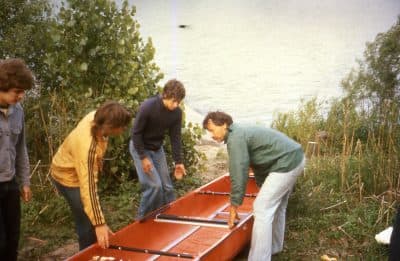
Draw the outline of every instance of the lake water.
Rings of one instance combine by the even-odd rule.
[[[199,121],[210,110],[222,110],[232,115],[235,121],[254,122],[270,124],[275,113],[288,111],[298,107],[301,100],[317,96],[323,100],[342,95],[340,82],[356,64],[356,59],[361,58],[367,41],[373,41],[377,33],[386,31],[395,23],[400,12],[400,0],[305,0],[301,1],[289,0],[165,0],[129,0],[137,9],[136,18],[141,25],[140,32],[144,39],[151,36],[156,50],[155,60],[165,74],[162,84],[170,78],[177,78],[183,82],[187,90],[185,102],[198,115],[190,117],[195,121]],[[188,25],[181,29],[179,25]]]

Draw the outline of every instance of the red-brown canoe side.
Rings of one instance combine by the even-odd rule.
[[[141,222],[135,222],[118,231],[110,240],[110,244],[118,246],[185,254],[193,256],[193,260],[232,260],[250,240],[253,218],[251,214],[254,197],[246,197],[242,205],[238,209],[241,219],[235,228],[231,230],[225,227],[214,227],[184,224],[157,222],[154,215]],[[229,195],[200,194],[201,191],[223,192],[230,193],[230,182],[229,175],[224,175],[176,200],[158,211],[163,214],[210,219],[214,218],[227,220],[229,209]],[[113,257],[117,260],[169,260],[191,260],[184,258],[112,249],[102,249],[95,244],[73,256],[69,260],[91,260],[94,256]],[[250,178],[247,187],[246,193],[252,194],[258,191],[254,178]]]

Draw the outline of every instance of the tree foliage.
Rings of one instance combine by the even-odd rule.
[[[400,15],[396,23],[386,32],[378,34],[373,42],[367,43],[364,55],[364,59],[359,61],[359,68],[352,71],[342,83],[342,87],[347,93],[345,99],[352,102],[357,110],[358,118],[363,121],[361,128],[363,133],[364,141],[369,137],[375,138],[387,153],[393,153],[390,149],[394,146],[400,146],[399,114],[400,104]],[[390,142],[383,142],[383,140],[390,140]]]
[[[32,70],[36,72],[44,71],[43,65],[44,67],[43,59],[47,49],[47,39],[50,20],[50,6],[46,0],[37,0],[33,1],[21,0],[0,0],[0,59],[15,57],[23,58],[29,65]],[[38,78],[41,74],[37,74]]]
[[[43,101],[41,109],[48,112],[43,121],[47,122],[49,131],[44,139],[48,141],[51,156],[54,150],[71,129],[88,111],[93,110],[106,100],[115,100],[124,104],[134,112],[142,101],[149,96],[157,93],[159,88],[157,84],[163,76],[158,67],[153,61],[155,51],[150,38],[146,43],[140,36],[139,25],[134,18],[136,8],[130,8],[126,0],[119,9],[114,2],[101,0],[87,1],[70,0],[63,5],[50,29],[51,44],[44,61],[49,69],[46,75],[46,85],[41,91],[41,97],[48,95],[48,99]],[[128,134],[123,137],[119,137],[112,141],[109,152],[111,158],[118,159],[118,161],[111,161],[107,168],[115,172],[120,171],[130,165],[130,159],[126,146]]]
[[[364,102],[363,105],[369,105],[378,112],[383,112],[382,109],[386,103],[394,102],[400,104],[400,16],[396,23],[386,32],[378,34],[373,42],[367,43],[367,47],[364,53],[364,59],[360,61],[358,70],[353,70],[349,75],[342,83],[343,89],[347,91],[348,96],[360,102]]]
[[[9,1],[1,0],[0,14],[0,57],[20,57],[28,61],[38,80],[37,88],[27,95],[24,106],[27,115],[26,119],[28,143],[32,161],[40,160],[46,164],[50,161],[60,143],[83,116],[90,111],[95,109],[105,100],[115,100],[127,106],[134,114],[143,100],[159,92],[159,82],[164,76],[154,61],[155,49],[150,38],[146,40],[142,39],[139,31],[140,25],[134,18],[136,11],[135,7],[130,7],[125,0],[119,8],[114,1],[104,0],[81,1],[77,0],[65,0],[57,12],[52,11],[50,4],[45,0],[30,1],[26,0]],[[128,131],[124,136],[112,139],[107,157],[114,160],[107,161],[106,168],[109,172],[116,173],[127,172],[132,165],[127,147]],[[185,135],[184,143],[191,144],[184,147],[184,154],[195,154],[184,164],[196,166],[200,157],[194,149],[192,142],[198,135]],[[188,128],[184,131],[195,132],[194,128]]]
[[[51,29],[52,48],[44,61],[50,66],[49,82],[51,90],[59,90],[67,94],[75,101],[91,99],[101,102],[108,97],[112,97],[116,100],[121,100],[128,106],[135,110],[140,102],[145,98],[157,92],[157,83],[163,76],[153,61],[155,50],[150,39],[145,43],[139,35],[139,24],[134,20],[135,8],[130,9],[126,0],[119,10],[114,2],[102,0],[88,1],[68,0],[68,7],[63,6],[58,15],[56,24]]]

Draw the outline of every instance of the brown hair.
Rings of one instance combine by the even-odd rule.
[[[96,136],[96,134],[101,127],[108,124],[111,128],[117,128],[124,127],[128,126],[131,121],[132,117],[131,113],[122,105],[117,102],[113,101],[109,101],[102,104],[96,111],[94,118],[94,124],[91,130],[92,136]]]
[[[24,89],[22,90],[27,90],[32,88],[34,83],[34,79],[31,71],[22,59],[12,58],[13,59],[8,59],[0,61],[0,91],[7,91],[13,88]]]
[[[230,126],[233,122],[232,117],[226,113],[224,112],[218,111],[214,111],[216,112],[209,112],[206,116],[203,121],[203,128],[206,129],[209,121],[211,119],[214,124],[218,126],[221,126],[225,124],[226,122],[227,126]]]
[[[165,99],[170,99],[172,98],[179,102],[184,99],[185,95],[185,89],[182,83],[179,81],[175,79],[170,79],[164,86],[164,88],[162,94],[162,98]]]

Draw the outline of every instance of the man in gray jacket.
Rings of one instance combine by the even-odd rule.
[[[32,88],[34,82],[32,73],[21,59],[7,59],[0,62],[0,254],[1,260],[13,261],[17,259],[20,228],[20,219],[21,215],[20,202],[20,195],[25,202],[30,200],[32,196],[30,188],[29,171],[29,162],[25,140],[24,127],[24,113],[19,101],[24,97],[25,91]]]

